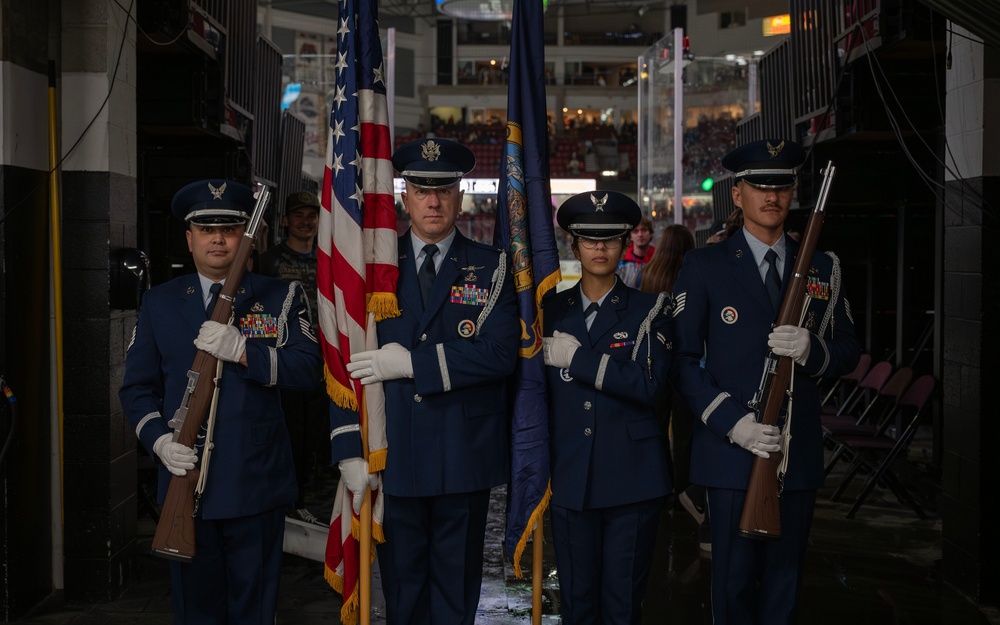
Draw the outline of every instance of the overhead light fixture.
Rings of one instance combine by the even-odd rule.
[[[445,15],[459,19],[478,21],[503,21],[512,19],[513,0],[434,0],[439,12]],[[542,0],[543,11],[547,10],[548,0]]]

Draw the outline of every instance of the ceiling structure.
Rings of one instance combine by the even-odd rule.
[[[919,0],[925,5],[979,36],[989,45],[1000,48],[1000,4],[994,0]],[[667,10],[670,4],[687,4],[676,0],[548,0],[549,12],[561,6],[567,15],[591,14],[596,15],[616,13],[627,11]],[[788,12],[789,0],[779,0],[698,0],[694,5],[698,14],[747,9],[749,18]],[[435,0],[380,0],[380,14],[384,16],[435,19],[441,15],[435,5]],[[328,18],[337,18],[337,0],[260,0],[260,6]],[[485,4],[491,0],[482,0]]]

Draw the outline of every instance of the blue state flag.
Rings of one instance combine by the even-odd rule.
[[[548,405],[542,349],[542,297],[559,283],[561,278],[553,225],[548,162],[543,29],[543,4],[537,0],[514,0],[511,32],[507,126],[503,165],[499,182],[499,198],[494,243],[510,253],[522,331],[518,363],[515,374],[511,436],[511,475],[508,488],[505,543],[506,556],[512,560],[516,577],[521,577],[520,559],[535,524],[540,523],[550,496]]]

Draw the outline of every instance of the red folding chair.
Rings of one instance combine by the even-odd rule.
[[[833,414],[824,413],[820,416],[825,446],[832,448],[833,444],[829,439],[831,429],[839,425],[845,425],[857,423],[859,419],[867,414],[878,399],[878,393],[888,380],[892,373],[892,364],[886,361],[881,361],[873,366],[856,387],[856,392]],[[851,416],[860,403],[862,407],[859,416]]]
[[[839,414],[851,403],[860,391],[859,385],[861,381],[867,374],[871,367],[871,356],[867,354],[861,354],[857,367],[853,371],[838,378],[827,392],[822,401],[823,414]],[[839,389],[842,394],[848,387],[850,390],[845,398],[839,402],[833,401],[834,395]]]
[[[824,468],[824,474],[828,475],[839,459],[846,454],[850,457],[851,450],[843,444],[841,439],[846,436],[872,436],[882,433],[897,408],[899,401],[909,386],[913,376],[912,368],[904,367],[893,374],[882,386],[860,416],[856,417],[849,415],[822,415],[824,434],[834,445],[834,449]]]
[[[896,459],[907,451],[926,412],[926,407],[936,385],[932,375],[924,375],[915,380],[898,402],[898,419],[909,416],[904,427],[895,438],[886,434],[888,422],[876,436],[850,436],[842,438],[842,443],[851,448],[855,458],[849,470],[831,499],[836,500],[842,494],[856,474],[863,468],[870,470],[869,477],[856,498],[847,516],[852,519],[876,485],[881,482],[892,491],[900,502],[909,505],[921,519],[927,518],[925,513],[906,487],[892,471],[891,466]]]

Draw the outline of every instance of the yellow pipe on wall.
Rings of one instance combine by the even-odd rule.
[[[56,369],[56,401],[59,455],[59,473],[60,525],[63,525],[64,517],[63,493],[64,477],[63,473],[64,463],[63,435],[64,427],[63,394],[63,322],[61,244],[61,218],[58,140],[56,78],[55,61],[49,61],[48,103],[49,143],[49,161],[50,221],[53,288],[53,297]]]

